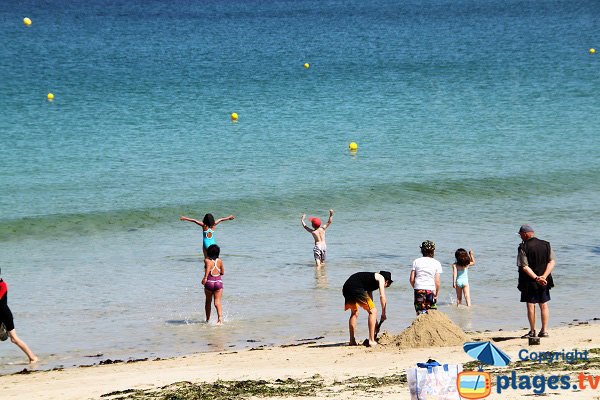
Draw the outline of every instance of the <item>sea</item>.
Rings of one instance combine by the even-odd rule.
[[[67,368],[110,360],[154,359],[211,351],[229,351],[314,340],[337,343],[349,340],[341,286],[353,272],[389,270],[395,283],[387,290],[388,319],[381,329],[397,334],[414,320],[409,273],[422,241],[433,240],[443,269],[439,307],[467,332],[528,328],[525,306],[518,301],[516,257],[520,224],[531,224],[540,238],[550,242],[556,254],[550,327],[596,318],[600,252],[600,53],[600,1],[588,0],[3,0],[0,6],[0,266],[18,335],[41,358],[38,369]],[[217,226],[215,235],[225,268],[223,302],[225,324],[205,323],[201,227],[180,219],[180,215],[201,219],[207,213],[236,217]],[[473,307],[457,307],[450,266],[457,248],[474,249],[477,264],[469,272]],[[325,268],[314,268],[312,237],[300,225],[301,214],[327,219],[329,209],[336,211],[327,233],[328,257]],[[28,368],[23,352],[8,341],[0,344],[0,375]],[[367,338],[366,312],[359,316],[358,339]]]

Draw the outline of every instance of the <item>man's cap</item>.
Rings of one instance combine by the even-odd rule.
[[[390,285],[393,281],[391,277],[391,273],[388,271],[380,271],[379,274],[383,276],[385,280],[389,282]]]
[[[428,250],[432,251],[435,250],[435,244],[433,241],[427,240],[423,242],[422,243],[420,247],[420,248],[424,250]]]
[[[315,229],[320,227],[321,225],[321,220],[319,218],[315,217],[312,217],[308,219],[310,221],[312,225]]]
[[[521,226],[518,232],[519,234],[524,233],[530,232],[534,232],[534,229],[529,224],[525,224]]]

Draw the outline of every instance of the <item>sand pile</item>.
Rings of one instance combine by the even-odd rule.
[[[460,327],[453,323],[446,315],[441,312],[433,310],[429,310],[427,314],[421,314],[414,320],[412,324],[398,335],[392,335],[385,331],[378,343],[387,347],[407,348],[439,347],[461,345],[467,341],[467,337]]]

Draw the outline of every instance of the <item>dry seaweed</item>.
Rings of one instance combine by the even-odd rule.
[[[213,383],[203,383],[179,382],[157,389],[136,390],[130,389],[120,392],[112,392],[101,396],[113,400],[225,400],[242,399],[252,397],[303,397],[314,396],[320,391],[326,391],[327,389],[321,376],[315,374],[312,378],[304,380],[297,380],[289,378],[285,380],[278,379],[274,381],[258,380],[228,381],[217,381]],[[356,377],[341,381],[332,382],[334,386],[342,387],[342,390],[369,390],[385,386],[400,385],[406,384],[406,377],[403,373],[380,377]]]
[[[178,382],[158,389],[138,390],[128,390],[121,392],[112,392],[100,397],[109,397],[113,400],[138,400],[145,399],[168,400],[229,400],[252,397],[310,396],[315,394],[316,390],[323,387],[323,383],[321,379],[300,380],[289,379],[285,380],[278,380],[270,382],[263,380],[223,381],[219,380],[213,383],[204,383]]]

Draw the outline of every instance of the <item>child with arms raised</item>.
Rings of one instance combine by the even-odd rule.
[[[203,252],[205,259],[207,255],[206,249],[211,245],[216,243],[214,236],[215,227],[221,222],[236,219],[233,215],[215,220],[213,214],[207,213],[204,217],[202,221],[187,217],[183,216],[180,217],[180,220],[185,221],[192,222],[202,227],[203,231]]]
[[[334,211],[330,209],[328,221],[322,226],[321,221],[318,217],[310,217],[309,219],[313,228],[310,228],[306,225],[305,220],[306,214],[301,215],[301,223],[304,229],[310,233],[314,240],[314,244],[313,251],[316,267],[320,267],[325,263],[327,248],[325,239],[326,229],[331,225],[333,217]]]

